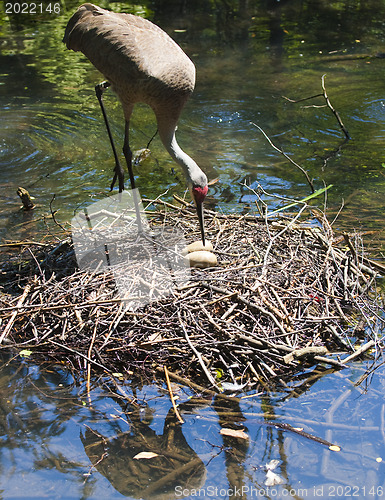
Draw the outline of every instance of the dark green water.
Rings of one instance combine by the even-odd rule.
[[[385,1],[376,0],[365,2],[283,1],[151,2],[133,5],[120,2],[100,2],[100,6],[144,14],[169,32],[193,59],[197,68],[197,87],[181,118],[178,131],[179,143],[212,178],[220,179],[210,190],[207,205],[218,210],[241,212],[254,204],[255,199],[243,185],[261,186],[270,193],[298,199],[311,194],[303,174],[275,151],[251,122],[263,128],[272,141],[307,171],[316,189],[331,184],[326,204],[331,221],[343,203],[344,207],[333,228],[376,231],[365,239],[380,256],[385,240],[383,209],[385,194],[385,57]],[[299,387],[294,397],[284,393],[252,396],[228,407],[217,400],[187,408],[177,451],[199,456],[197,484],[202,487],[201,498],[384,498],[385,461],[384,374],[381,367],[357,387],[356,383],[371,364],[357,363],[346,371],[292,382]],[[81,55],[67,51],[61,41],[66,22],[77,5],[73,0],[60,4],[60,13],[5,15],[6,1],[0,9],[0,186],[1,205],[0,234],[3,240],[41,239],[60,230],[49,217],[51,201],[59,223],[67,225],[77,207],[106,197],[114,164],[93,88],[103,78]],[[88,396],[85,386],[59,367],[38,367],[14,354],[16,359],[2,358],[0,378],[2,398],[0,469],[0,488],[3,498],[138,498],[154,470],[141,465],[134,481],[126,481],[128,465],[133,468],[130,450],[150,439],[154,447],[166,446],[168,431],[163,428],[170,408],[169,397],[157,386],[123,387],[129,397],[137,396],[138,408],[111,397],[106,380],[95,380]],[[173,193],[184,194],[184,179],[157,139],[153,140],[151,157],[134,171],[142,196],[171,198]],[[131,148],[144,148],[156,129],[151,110],[138,105],[132,120]],[[297,99],[321,93],[321,75],[325,74],[329,99],[337,109],[352,139],[346,142],[332,113],[325,107],[304,107],[324,103],[322,98],[293,105],[281,96]],[[264,413],[342,446],[342,452],[332,452],[323,445],[279,428],[263,425]],[[119,103],[112,94],[106,98],[116,139],[123,141],[123,119]],[[94,435],[104,436],[107,453],[99,468],[92,468],[88,454]],[[280,461],[276,471],[285,481],[273,491],[265,491],[266,472],[262,466],[274,458]],[[221,428],[232,424],[245,427],[250,439],[243,445],[219,434]],[[38,205],[32,214],[22,213],[16,191],[20,185],[28,189]],[[184,492],[177,488],[167,498],[182,498]],[[272,210],[278,204],[273,198],[265,198]],[[324,209],[324,197],[312,203]],[[180,393],[180,401],[187,401],[190,393]]]
[[[384,2],[377,1],[364,4],[317,2],[247,2],[244,6],[205,2],[174,8],[176,17],[168,15],[172,4],[167,9],[155,2],[153,8],[146,11],[150,18],[162,25],[182,46],[195,62],[197,69],[196,91],[186,107],[179,124],[178,137],[183,148],[190,153],[211,179],[219,177],[219,182],[210,189],[209,206],[226,211],[241,211],[245,206],[245,182],[254,186],[259,183],[269,192],[296,198],[307,196],[311,192],[303,174],[274,150],[250,121],[263,128],[272,141],[307,171],[316,189],[333,183],[327,203],[331,218],[341,205],[346,205],[335,227],[377,230],[381,249],[383,238],[382,207],[385,187],[383,146],[385,130],[384,61]],[[56,195],[53,206],[61,223],[68,221],[77,206],[106,196],[114,164],[93,88],[103,78],[81,54],[67,51],[61,41],[68,15],[61,6],[61,15],[46,14],[40,18],[12,15],[12,23],[3,17],[1,37],[1,145],[0,182],[3,199],[1,228],[5,237],[18,239],[30,231],[32,235],[42,224],[22,226],[23,218],[15,191],[20,184],[31,191],[38,205],[33,219],[50,212],[49,202]],[[150,159],[135,170],[141,195],[155,197],[165,192],[182,194],[185,188],[183,177],[159,141],[155,138]],[[131,144],[133,149],[144,148],[156,129],[151,110],[139,105],[132,120]],[[322,74],[326,74],[326,88],[332,104],[338,111],[352,138],[347,144],[330,109],[304,106],[325,104],[322,98],[298,104],[289,103],[282,96],[297,99],[321,93]],[[120,105],[113,95],[106,98],[117,142],[123,143],[123,122]],[[116,11],[125,6],[121,3],[110,2]],[[322,208],[324,199],[317,202]]]

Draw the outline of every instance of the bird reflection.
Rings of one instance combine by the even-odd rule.
[[[132,411],[126,413],[127,422],[130,429],[126,432],[116,432],[116,421],[111,421],[111,428],[114,432],[113,437],[106,437],[99,432],[89,427],[80,435],[85,451],[94,467],[106,478],[117,491],[124,495],[139,498],[155,500],[169,500],[175,498],[181,498],[181,490],[184,497],[191,489],[199,489],[204,485],[206,478],[206,469],[204,464],[187,442],[182,432],[182,428],[177,422],[172,408],[166,416],[162,435],[158,435],[140,415],[140,409],[134,407]],[[144,452],[151,453],[152,458],[135,458],[138,454]]]

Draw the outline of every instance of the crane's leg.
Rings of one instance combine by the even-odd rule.
[[[133,174],[132,163],[132,159],[133,155],[129,145],[129,122],[126,118],[125,125],[125,134],[123,148],[123,152],[126,160],[130,181],[131,187],[134,191],[135,187],[135,179]]]
[[[132,159],[133,155],[129,145],[129,121],[130,120],[126,119],[125,124],[125,134],[123,148],[123,152],[126,160],[132,191],[135,208],[137,225],[138,227],[138,232],[142,232],[142,228],[139,203],[140,203],[138,190],[136,189],[135,180],[132,167]]]
[[[114,186],[117,178],[119,182],[119,192],[122,192],[124,189],[124,173],[123,169],[120,164],[113,139],[102,97],[105,90],[111,85],[106,81],[96,85],[95,90],[102,112],[113,153],[115,162],[114,176],[110,188],[112,190]]]
[[[151,143],[158,133],[158,129],[157,129],[149,141],[146,147],[148,150],[149,148]]]

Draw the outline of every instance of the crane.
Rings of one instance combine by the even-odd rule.
[[[205,236],[203,212],[203,202],[208,191],[208,183],[206,175],[192,158],[181,149],[177,142],[175,134],[180,114],[195,85],[195,65],[171,37],[156,25],[145,19],[131,14],[115,13],[86,2],[79,7],[68,22],[63,40],[68,49],[82,52],[107,80],[97,85],[95,89],[101,108],[114,155],[115,163],[114,175],[111,185],[112,190],[117,179],[120,193],[124,188],[124,173],[120,163],[112,137],[103,101],[103,93],[110,86],[117,95],[122,105],[125,121],[125,131],[123,149],[130,180],[131,188],[135,191],[135,182],[132,166],[132,153],[129,143],[129,124],[134,105],[138,102],[144,102],[152,108],[156,117],[159,136],[166,149],[175,162],[181,166],[185,174],[190,192],[196,208],[200,226],[203,246],[205,245]]]

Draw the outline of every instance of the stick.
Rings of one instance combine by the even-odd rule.
[[[321,79],[321,84],[323,92],[322,94],[317,94],[313,96],[308,97],[295,100],[290,99],[284,96],[281,96],[288,101],[294,103],[302,102],[308,100],[319,97],[324,97],[327,106],[332,112],[335,116],[340,127],[344,133],[347,140],[350,140],[351,138],[349,134],[338,113],[332,105],[327,94],[325,84],[325,80],[326,74],[324,74]]]
[[[166,382],[170,397],[175,414],[179,422],[183,424],[185,422],[184,421],[180,415],[180,414],[175,403],[175,399],[173,395],[169,376],[168,370],[166,366],[164,366],[164,372],[166,380]]]
[[[307,439],[309,439],[329,447],[336,447],[335,451],[340,450],[340,447],[322,438],[309,433],[298,428],[294,427],[289,424],[281,422],[274,422],[264,421],[263,424],[281,429],[295,433]]]
[[[32,240],[27,240],[25,241],[17,241],[1,244],[0,243],[0,248],[14,247],[27,246],[31,246],[48,247],[51,245],[48,243],[37,242]]]
[[[114,298],[110,299],[91,301],[86,301],[79,303],[68,303],[58,304],[51,306],[42,306],[42,304],[30,304],[23,306],[24,311],[34,309],[39,309],[39,312],[46,312],[55,310],[59,310],[64,308],[69,309],[71,308],[78,309],[85,307],[105,305],[123,302],[121,298]],[[14,306],[10,307],[5,307],[0,309],[0,313],[8,311],[14,310]],[[134,314],[129,311],[125,314]],[[13,311],[17,314],[21,311]],[[135,313],[137,315],[141,313]]]
[[[23,292],[23,293],[19,299],[16,306],[16,310],[14,310],[5,328],[0,337],[0,345],[3,341],[5,337],[6,338],[12,328],[13,325],[19,309],[20,309],[30,290],[31,286],[31,285],[27,284]]]
[[[350,250],[351,251],[353,256],[358,263],[359,268],[361,268],[362,266],[364,272],[368,272],[369,274],[373,274],[373,270],[369,268],[367,268],[358,262],[358,259],[355,248],[354,248],[352,243],[349,237],[348,233],[343,233],[343,237]],[[385,276],[385,266],[379,262],[374,261],[361,256],[361,260],[366,263],[373,267],[375,270],[383,276]]]
[[[363,345],[352,354],[342,360],[341,363],[345,364],[355,359],[361,355],[366,352],[374,346],[375,346],[375,342],[374,340],[370,340],[370,341],[366,343]]]
[[[236,397],[229,396],[225,394],[221,393],[217,393],[217,392],[202,386],[186,378],[180,376],[175,373],[168,371],[170,377],[180,383],[193,389],[199,393],[205,394],[209,394],[214,397],[227,400],[232,402],[232,403],[241,401]],[[164,373],[164,370],[159,366],[155,368],[159,374]]]
[[[281,154],[291,163],[295,166],[304,174],[309,185],[313,193],[315,192],[314,185],[306,171],[298,164],[292,160],[289,156],[276,146],[274,145],[263,129],[256,124],[252,122],[250,122],[252,125],[259,129],[264,136],[272,147],[275,150]]]
[[[91,359],[92,351],[96,336],[97,329],[98,323],[99,312],[99,308],[97,306],[96,311],[96,317],[93,330],[93,333],[88,351],[88,358]],[[87,362],[87,378],[86,383],[87,393],[88,399],[91,405],[90,389],[91,369],[91,364]]]
[[[194,353],[197,357],[200,364],[206,376],[212,385],[220,392],[221,392],[220,388],[219,388],[211,374],[204,363],[201,355],[193,345],[189,337],[186,329],[181,318],[180,312],[178,310],[178,315],[179,321],[185,335],[185,337],[190,347]]]
[[[80,352],[68,347],[68,346],[58,343],[50,339],[47,341],[57,346],[81,357],[90,363],[95,364],[93,365],[97,366],[105,371],[110,374],[112,372],[109,369],[97,362],[91,359],[87,356]]]
[[[252,302],[246,299],[241,295],[240,296],[237,291],[234,296],[235,300],[242,303],[248,307],[254,309],[268,317],[272,319],[283,335],[288,335],[288,334],[275,316],[271,312],[255,303]],[[208,284],[202,281],[200,285],[210,290],[215,291],[224,295],[228,295],[233,292],[231,292],[227,289]]]
[[[340,117],[338,113],[331,104],[326,91],[325,84],[325,79],[326,75],[325,73],[322,77],[322,81],[323,97],[325,98],[327,105],[331,111],[332,111],[336,118],[339,124],[347,139],[350,140],[350,136]]]
[[[54,194],[49,204],[52,218],[56,225],[58,225],[65,233],[66,231],[66,229],[57,221],[55,216],[58,211],[56,209],[55,212],[52,208],[52,205],[56,197],[56,194]]]

